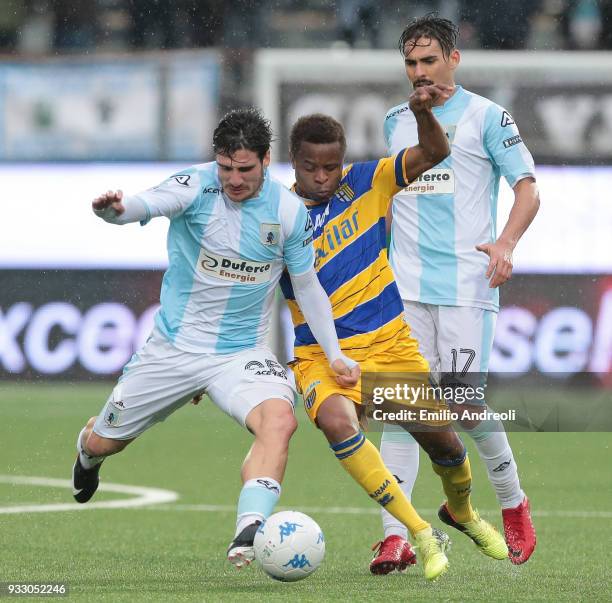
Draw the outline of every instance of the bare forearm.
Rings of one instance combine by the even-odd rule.
[[[430,110],[414,112],[417,123],[418,138],[419,142],[416,146],[411,148],[405,153],[404,160],[405,172],[409,181],[414,180],[424,172],[430,169],[436,165],[449,155],[450,149],[447,138],[441,126]]]
[[[506,224],[498,239],[504,242],[514,249],[516,245],[535,217],[539,208],[539,195],[536,183],[533,179],[528,178],[521,181],[514,187],[515,197],[514,203]]]

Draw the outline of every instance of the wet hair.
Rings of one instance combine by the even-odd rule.
[[[272,137],[271,122],[265,118],[259,109],[251,108],[233,110],[227,113],[220,121],[213,134],[213,149],[216,154],[231,156],[237,151],[242,149],[255,152],[262,161],[270,148]]]
[[[405,56],[404,51],[406,44],[412,40],[412,45],[409,49],[409,53],[417,45],[417,42],[421,37],[438,40],[444,56],[448,58],[457,45],[458,27],[451,21],[447,19],[438,17],[436,13],[430,13],[425,16],[413,19],[413,21],[405,27],[399,39],[398,46],[401,53]]]
[[[343,155],[346,150],[346,139],[343,127],[337,120],[330,116],[322,114],[312,114],[299,118],[292,127],[290,135],[290,152],[292,157],[295,157],[299,150],[302,142],[318,144],[323,144],[339,142]]]

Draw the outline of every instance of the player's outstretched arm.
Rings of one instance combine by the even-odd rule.
[[[140,221],[146,218],[146,208],[142,203],[129,199],[125,199],[122,190],[112,191],[110,190],[94,199],[92,203],[92,209],[97,216],[110,223],[117,224],[123,224]]]
[[[494,289],[509,280],[512,274],[513,267],[512,258],[513,251],[521,237],[530,225],[538,211],[540,203],[538,189],[533,177],[522,178],[514,187],[515,200],[507,222],[501,234],[496,242],[483,244],[476,246],[477,250],[485,253],[490,257],[485,277],[490,280],[489,287]]]
[[[313,267],[308,272],[298,275],[291,275],[291,280],[296,300],[315,338],[324,351],[332,368],[337,375],[336,379],[341,386],[350,387],[355,386],[359,380],[360,372],[359,365],[342,353],[337,337],[330,301],[319,281]]]
[[[404,169],[408,181],[413,181],[419,176],[439,163],[450,154],[450,147],[446,136],[442,128],[432,112],[433,103],[449,98],[453,88],[443,85],[431,85],[417,88],[409,97],[409,106],[416,118],[419,144],[408,149],[404,156]]]

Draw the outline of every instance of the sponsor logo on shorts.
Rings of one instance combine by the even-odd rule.
[[[276,224],[262,223],[260,226],[260,238],[261,242],[265,245],[274,245],[278,244],[280,236],[280,224]]]
[[[453,194],[455,191],[455,181],[453,169],[431,169],[421,175],[407,187],[402,191],[411,194],[425,194],[429,195],[448,194]]]
[[[225,257],[214,254],[204,249],[201,249],[197,264],[199,270],[204,273],[219,279],[242,283],[243,284],[259,284],[270,281],[272,272],[271,270],[272,262],[259,262]]]
[[[505,148],[509,148],[513,146],[522,142],[522,139],[520,135],[516,135],[503,141],[503,144]]]
[[[286,371],[282,366],[282,365],[275,360],[269,359],[265,359],[265,365],[261,362],[257,360],[253,360],[246,363],[245,370],[251,371],[256,375],[270,375],[285,379],[287,379],[287,375]]]

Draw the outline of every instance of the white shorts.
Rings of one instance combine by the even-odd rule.
[[[181,351],[172,345],[158,330],[154,330],[152,335],[143,348],[132,357],[96,421],[93,429],[96,434],[106,438],[123,440],[133,438],[142,433],[154,424],[163,420],[198,394],[206,392],[215,405],[243,426],[250,411],[265,400],[273,398],[285,399],[294,409],[296,398],[296,390],[287,377],[287,372],[268,348],[262,347],[225,355],[207,355]]]
[[[412,336],[418,341],[420,351],[429,362],[433,373],[481,373],[485,376],[488,371],[489,362],[494,336],[497,313],[492,311],[474,307],[452,306],[440,306],[404,300],[405,318],[411,329]]]

